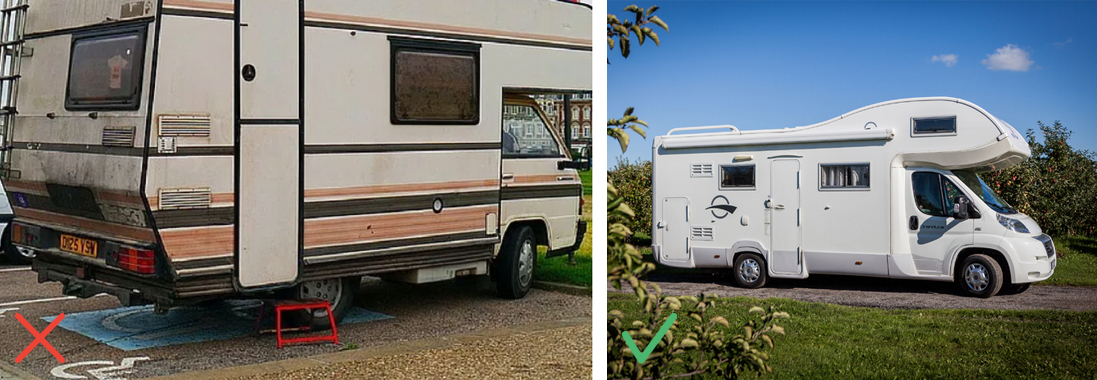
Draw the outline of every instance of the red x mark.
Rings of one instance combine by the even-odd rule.
[[[45,338],[63,319],[65,315],[62,313],[56,318],[40,333],[31,326],[24,318],[21,314],[16,313],[15,315],[19,322],[36,338],[15,358],[15,363],[19,363],[39,344],[45,347],[60,363],[64,363],[65,359],[61,355]]]

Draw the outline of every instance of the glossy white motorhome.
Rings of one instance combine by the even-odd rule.
[[[416,283],[446,280],[457,276],[493,274],[503,297],[521,298],[529,288],[539,245],[554,253],[575,250],[586,230],[580,217],[582,186],[565,147],[532,97],[537,94],[573,94],[591,91],[591,8],[552,0],[390,1],[312,0],[30,0],[25,6],[25,42],[17,45],[21,69],[7,185],[17,215],[14,242],[39,253],[33,265],[41,280],[62,282],[66,293],[86,297],[103,291],[118,296],[125,304],[156,303],[158,310],[216,298],[279,295],[330,300],[341,318],[363,274]]]
[[[738,284],[748,287],[763,286],[767,278],[805,278],[812,274],[836,274],[958,282],[970,294],[989,298],[1003,289],[1016,292],[1052,276],[1057,262],[1053,242],[1031,218],[1015,210],[982,182],[977,173],[1003,169],[1020,163],[1032,154],[1025,140],[1013,127],[970,102],[952,98],[916,98],[877,103],[815,125],[783,129],[742,131],[732,126],[681,128],[653,140],[653,254],[662,265],[685,268],[730,268]]]

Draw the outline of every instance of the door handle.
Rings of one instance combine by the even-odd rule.
[[[514,180],[515,176],[513,173],[506,173],[502,174],[502,180],[506,181],[509,180]]]
[[[917,230],[918,228],[918,217],[916,216],[911,216],[909,220],[909,229],[912,230]]]
[[[782,204],[777,204],[775,207],[775,209],[780,210],[782,210],[786,207]]]

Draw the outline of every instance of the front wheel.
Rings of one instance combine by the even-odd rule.
[[[355,296],[361,285],[361,277],[338,278],[313,280],[304,281],[292,290],[291,298],[301,300],[324,300],[329,302],[335,320],[337,324],[345,317],[353,306]],[[313,309],[285,314],[298,326],[308,326],[314,330],[325,330],[331,327],[326,309]]]
[[[975,254],[966,258],[963,262],[957,275],[957,281],[965,292],[976,297],[987,298],[994,296],[999,292],[1003,284],[1003,273],[997,261],[990,257],[984,254]]]
[[[735,261],[733,269],[736,282],[741,286],[747,288],[758,288],[764,285],[767,280],[767,273],[765,261],[759,255],[752,253],[746,253],[739,256]]]
[[[537,253],[533,230],[527,226],[521,226],[507,234],[500,251],[496,269],[498,274],[497,287],[499,294],[505,298],[516,299],[521,298],[527,294],[531,286],[536,261]]]

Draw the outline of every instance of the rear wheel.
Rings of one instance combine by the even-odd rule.
[[[964,291],[969,294],[977,297],[986,298],[992,297],[1001,290],[1003,283],[1003,273],[997,261],[990,257],[984,254],[975,254],[966,258],[960,267],[956,280]]]
[[[22,265],[29,265],[35,256],[34,251],[28,249],[16,247],[15,245],[11,244],[11,224],[9,223],[3,231],[2,238],[0,241],[0,249],[9,262]]]
[[[537,251],[533,230],[527,226],[521,226],[507,234],[500,251],[496,269],[498,275],[497,282],[497,288],[500,295],[505,298],[516,299],[521,298],[527,294],[531,286],[536,263]]]
[[[767,280],[767,272],[764,260],[759,255],[752,253],[746,253],[739,256],[735,261],[733,269],[736,282],[741,286],[747,288],[758,288],[764,285]]]
[[[342,278],[311,280],[303,282],[293,289],[291,297],[300,300],[324,300],[329,302],[337,324],[343,319],[353,306],[355,296],[361,284],[361,277],[348,277]],[[313,309],[285,314],[298,326],[310,326],[311,329],[318,330],[331,329],[327,311],[323,309]]]

